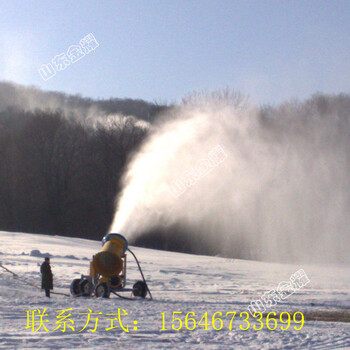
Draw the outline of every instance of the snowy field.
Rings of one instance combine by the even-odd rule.
[[[131,247],[139,259],[153,296],[154,300],[125,300],[114,297],[108,299],[76,298],[53,294],[51,299],[45,298],[44,292],[24,283],[0,267],[0,349],[35,349],[39,348],[94,349],[112,348],[135,349],[337,349],[350,348],[350,327],[348,310],[350,309],[350,272],[347,266],[319,266],[266,263],[174,253]],[[69,287],[72,279],[88,273],[90,258],[100,250],[102,244],[98,241],[41,235],[0,232],[0,263],[30,283],[40,285],[39,267],[43,259],[40,254],[51,253],[51,264],[54,275],[54,291],[69,294]],[[276,288],[280,282],[287,281],[298,269],[303,269],[311,282],[265,312],[291,312],[300,311],[316,317],[307,317],[301,330],[294,330],[301,325],[292,321],[287,330],[281,330],[287,325],[278,322],[276,330],[267,330],[266,317],[262,319],[264,323],[262,330],[253,330],[261,326],[250,317],[249,330],[240,330],[248,325],[239,314],[247,309],[250,302],[260,298],[266,292]],[[128,287],[139,278],[136,265],[128,254]],[[197,324],[194,330],[185,329],[185,315],[190,312],[196,313],[188,316],[194,318]],[[221,320],[216,320],[215,327],[222,330],[213,330],[212,317],[216,312],[222,312]],[[183,327],[177,331],[171,327],[179,328],[179,320],[172,322],[173,312],[183,312],[173,316],[182,319]],[[64,323],[60,323],[60,315],[72,315],[66,319],[66,331],[62,332]],[[43,323],[40,329],[39,315],[44,313],[48,315],[42,317]],[[232,315],[226,312],[237,312],[229,330]],[[117,314],[119,308],[121,325],[130,332],[121,329]],[[89,310],[100,315],[92,315],[87,323]],[[208,326],[202,317],[207,312]],[[193,328],[193,321],[188,320],[188,327]]]

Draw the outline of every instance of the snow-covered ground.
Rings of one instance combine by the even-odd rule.
[[[350,274],[348,266],[325,266],[293,265],[236,260],[215,257],[199,256],[137,248],[132,248],[139,258],[154,299],[129,301],[113,297],[109,299],[77,298],[55,295],[50,299],[46,299],[43,292],[25,284],[0,268],[0,349],[58,348],[101,349],[105,348],[154,349],[331,349],[350,348],[350,324],[343,316],[333,322],[306,320],[301,331],[293,328],[301,326],[292,321],[288,330],[281,330],[281,324],[274,330],[267,330],[265,317],[262,330],[254,330],[253,325],[260,327],[259,323],[251,320],[250,328],[245,331],[240,329],[240,325],[246,329],[247,323],[238,314],[246,309],[250,302],[260,298],[266,292],[277,287],[280,282],[289,280],[290,276],[298,270],[303,269],[311,282],[268,311],[287,312],[300,311],[322,315],[324,310],[331,313],[350,309]],[[43,259],[40,254],[51,253],[51,264],[54,275],[55,292],[69,293],[69,287],[72,279],[88,273],[90,258],[101,249],[101,242],[74,238],[16,233],[0,232],[0,263],[29,282],[40,285],[39,266]],[[174,315],[185,321],[185,314],[194,311],[197,324],[194,330],[187,330],[184,325],[180,331],[172,330],[172,316],[175,311],[183,313]],[[139,278],[136,265],[128,255],[128,287]],[[121,319],[123,327],[129,326],[129,333],[119,327],[109,330],[112,318],[117,318],[118,309],[121,309]],[[215,312],[222,312],[223,326],[221,330],[213,330],[212,317]],[[64,315],[71,314],[66,325],[73,325],[74,331],[68,327],[64,333],[58,324],[60,312]],[[45,311],[47,315],[43,317],[47,331],[36,322],[33,330],[33,319],[26,316],[35,316],[34,321],[41,319],[37,316]],[[206,311],[208,316],[208,330],[198,323]],[[230,313],[226,318],[226,312],[237,312],[229,331]],[[89,310],[100,315],[93,315],[85,329]],[[162,331],[163,323],[164,312],[166,330]],[[216,321],[215,327],[220,328],[220,321]],[[193,328],[193,323],[189,320],[188,327]],[[72,309],[63,313],[57,310]],[[98,317],[96,332],[92,332],[95,326]],[[174,321],[174,326],[178,328],[179,322]],[[112,324],[118,327],[118,319]],[[123,315],[124,309],[129,315]]]

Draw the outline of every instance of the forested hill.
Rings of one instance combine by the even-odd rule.
[[[46,92],[34,87],[26,87],[2,81],[0,85],[0,230],[56,234],[100,239],[107,231],[114,215],[116,196],[120,189],[120,179],[129,155],[137,147],[148,132],[147,121],[152,121],[160,111],[167,107],[139,100],[112,98],[108,100],[97,100],[69,95],[59,92]]]
[[[94,115],[98,112],[104,114],[120,114],[128,116],[131,115],[139,119],[152,122],[157,114],[167,108],[165,104],[152,103],[139,99],[121,98],[99,99],[93,99],[76,95],[70,95],[62,92],[50,91],[44,91],[38,88],[32,86],[28,87],[8,82],[0,82],[0,111],[4,110],[8,107],[17,106],[25,110],[44,109],[48,108],[54,110],[58,108],[69,111],[79,111],[82,118]]]

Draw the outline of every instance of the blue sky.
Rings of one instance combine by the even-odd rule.
[[[213,90],[229,87],[250,95],[256,103],[276,103],[295,97],[303,99],[316,92],[336,93],[341,92],[350,93],[350,1],[295,1],[291,0],[269,1],[190,0],[158,1],[79,1],[10,0],[0,2],[0,80],[8,80],[23,84],[38,86],[46,90],[57,90],[69,93],[79,93],[85,96],[105,98],[114,97],[129,97],[161,102],[174,102],[193,90]],[[79,44],[79,40],[89,33],[94,35],[99,44],[98,48],[47,81],[43,81],[38,72],[41,65],[48,63],[57,55],[66,51],[70,45]]]

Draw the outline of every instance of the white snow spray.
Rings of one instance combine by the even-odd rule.
[[[349,110],[345,116],[333,111],[321,111],[319,105],[311,99],[308,103],[288,103],[277,108],[263,109],[254,108],[236,95],[217,95],[193,96],[165,116],[131,161],[124,177],[123,190],[118,200],[118,208],[111,231],[121,233],[132,240],[153,229],[163,229],[175,224],[180,224],[187,228],[185,233],[199,243],[206,241],[215,245],[217,251],[226,256],[279,261],[328,262],[350,262],[348,231],[350,227],[350,133]]]

